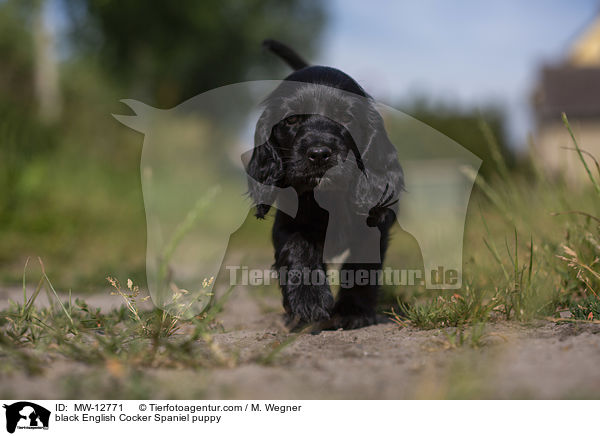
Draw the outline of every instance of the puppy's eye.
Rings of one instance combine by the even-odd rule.
[[[285,124],[289,125],[293,125],[297,124],[300,120],[300,117],[295,115],[293,116],[287,117],[285,120]]]

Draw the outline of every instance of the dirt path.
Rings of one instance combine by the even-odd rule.
[[[129,374],[125,377],[141,377],[130,385],[109,380],[108,370],[91,370],[82,364],[65,361],[54,361],[43,376],[30,378],[19,375],[3,379],[0,395],[13,398],[102,397],[102,395],[165,398],[306,399],[478,398],[600,398],[600,325],[555,324],[541,321],[534,325],[498,324],[488,325],[477,349],[467,345],[455,346],[451,331],[426,331],[383,324],[352,331],[327,331],[316,335],[302,334],[275,356],[270,364],[257,363],[257,356],[267,356],[275,345],[290,337],[281,320],[279,301],[273,298],[251,296],[248,290],[241,289],[228,302],[220,320],[226,332],[214,334],[214,341],[226,355],[236,354],[236,366],[207,370],[151,369],[141,374]],[[94,303],[101,306],[115,298],[95,297]]]

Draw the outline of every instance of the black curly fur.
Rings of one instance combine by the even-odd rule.
[[[256,143],[247,170],[248,176],[261,184],[249,183],[249,193],[256,205],[256,216],[261,219],[267,214],[275,196],[275,188],[293,187],[298,195],[298,213],[293,217],[277,210],[272,235],[275,252],[275,269],[326,271],[323,256],[324,243],[330,214],[315,200],[314,190],[327,170],[327,175],[348,182],[337,185],[332,205],[336,209],[337,231],[342,236],[335,247],[338,252],[361,249],[361,236],[352,231],[352,222],[365,219],[368,226],[378,228],[381,233],[380,248],[381,262],[366,264],[343,264],[342,270],[381,270],[389,238],[389,231],[395,220],[398,196],[403,189],[403,175],[394,145],[389,141],[380,115],[363,89],[348,75],[334,68],[319,66],[306,66],[292,73],[284,80],[326,86],[324,100],[335,99],[336,105],[344,107],[350,117],[361,120],[359,134],[351,135],[343,123],[316,114],[302,114],[273,121],[274,113],[293,113],[294,102],[300,99],[306,100],[308,93],[302,86],[294,88],[291,94],[283,86],[275,91],[265,103],[265,109],[257,124],[255,137]],[[294,284],[289,281],[282,285],[283,304],[290,323],[296,326],[317,322],[332,328],[356,328],[376,323],[377,284],[341,289],[335,303],[329,285]],[[306,157],[306,149],[314,144],[326,144],[333,151],[327,165],[315,166]],[[362,176],[349,179],[339,165],[350,152],[353,156]],[[357,116],[356,103],[349,95],[356,95],[366,104]]]

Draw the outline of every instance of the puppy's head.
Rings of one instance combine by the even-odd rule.
[[[357,188],[358,180],[351,180],[352,173],[344,170],[343,163],[351,152],[358,168],[368,179],[368,169],[364,167],[368,159],[375,171],[384,171],[390,156],[376,156],[373,150],[377,148],[385,154],[395,150],[385,134],[381,118],[372,105],[371,100],[357,83],[347,75],[333,68],[321,67],[307,67],[292,74],[266,99],[264,111],[257,123],[255,134],[255,147],[247,167],[249,178],[249,192],[257,207],[256,217],[263,218],[273,201],[276,191],[273,187],[283,188],[292,187],[300,194],[312,190],[318,185],[322,188],[350,191]],[[375,147],[375,142],[388,141],[381,147]],[[377,130],[383,130],[383,135]]]
[[[280,183],[284,186],[292,186],[299,194],[315,188],[327,172],[328,177],[337,175],[336,170],[341,168],[340,163],[345,160],[349,152],[357,153],[357,147],[352,137],[346,128],[341,123],[319,114],[293,114],[276,124],[273,128],[271,141],[276,144],[275,148],[281,161],[283,171]]]

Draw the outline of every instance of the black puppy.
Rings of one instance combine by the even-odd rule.
[[[380,231],[377,255],[366,262],[346,262],[341,266],[340,277],[350,277],[359,271],[380,272],[389,239],[389,230],[395,221],[397,197],[403,189],[403,175],[395,147],[388,139],[380,114],[376,111],[372,100],[359,84],[346,74],[334,68],[308,65],[291,49],[276,41],[268,40],[263,44],[283,59],[295,70],[268,98],[256,128],[255,147],[246,169],[249,176],[249,193],[256,205],[256,216],[262,219],[269,210],[276,192],[272,187],[284,188],[293,187],[298,196],[298,211],[295,218],[277,210],[272,235],[275,252],[275,267],[281,274],[287,274],[287,279],[281,280],[284,308],[293,327],[319,321],[323,327],[352,329],[375,323],[378,281],[372,279],[341,288],[335,304],[328,282],[322,280],[327,271],[323,256],[330,215],[329,211],[336,209],[335,238],[329,238],[329,253],[341,254],[348,250],[352,259],[369,245],[364,232],[357,231],[356,222]],[[323,208],[317,198],[327,198],[327,208]],[[357,171],[348,170],[349,157]]]

